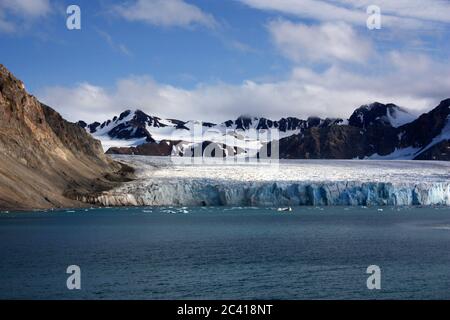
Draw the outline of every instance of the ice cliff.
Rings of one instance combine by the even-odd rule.
[[[100,195],[89,197],[84,197],[82,201],[109,206],[258,206],[335,205],[365,205],[370,206],[393,205],[450,205],[450,183],[393,184],[389,183],[335,182],[311,183],[290,183],[282,182],[249,184],[245,183],[230,184],[218,183],[210,183],[206,181],[180,181],[180,183],[168,183],[161,185],[157,183],[147,183],[139,186],[133,185],[119,191],[108,192]]]
[[[385,205],[450,205],[450,164],[445,162],[391,161],[285,161],[277,165],[248,165],[226,164],[195,165],[183,163],[175,164],[164,158],[122,156],[120,159],[138,168],[139,179],[107,192],[84,196],[82,201],[109,206],[241,206],[356,205],[378,206]]]

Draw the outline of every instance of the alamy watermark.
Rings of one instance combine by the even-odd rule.
[[[81,8],[77,5],[71,5],[67,7],[66,12],[68,16],[66,20],[66,26],[68,30],[81,30]]]
[[[71,275],[67,278],[66,283],[67,289],[72,290],[81,290],[81,268],[77,265],[71,265],[66,268],[66,273]],[[367,279],[366,283],[367,289],[372,290],[381,290],[381,268],[376,265],[371,265],[366,268],[366,273],[370,275]]]
[[[162,142],[167,144],[172,147],[171,159],[176,162],[180,158],[190,159],[193,164],[215,163],[238,164],[255,164],[278,165],[280,157],[280,150],[279,146],[280,134],[278,130],[248,128],[244,129],[228,128],[224,126],[215,127],[199,122],[195,122],[189,131],[189,135],[180,138],[176,129],[170,138]]]
[[[366,21],[367,28],[370,30],[381,29],[382,25],[381,16],[381,9],[379,6],[373,5],[369,5],[371,6],[368,6],[366,11],[369,16]]]
[[[66,272],[66,273],[71,275],[67,278],[66,283],[67,289],[72,290],[80,290],[81,288],[81,268],[77,265],[71,265],[67,267]]]
[[[367,267],[366,273],[371,275],[367,278],[366,284],[368,289],[371,290],[381,290],[381,269],[379,266],[375,265],[371,265]]]

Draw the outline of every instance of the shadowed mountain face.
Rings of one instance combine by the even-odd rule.
[[[243,154],[242,141],[254,139],[251,135],[252,131],[268,131],[278,133],[280,157],[286,159],[352,159],[356,158],[393,159],[450,160],[449,142],[450,136],[449,108],[450,98],[431,111],[417,118],[406,110],[393,104],[374,103],[362,106],[355,110],[348,120],[311,117],[306,120],[290,117],[275,121],[265,118],[257,118],[242,116],[235,120],[229,120],[219,124],[164,119],[150,116],[139,110],[134,111],[128,110],[116,117],[101,124],[96,122],[89,125],[82,121],[78,123],[96,138],[106,141],[105,148],[109,154],[129,154],[167,156],[172,155],[184,155],[190,147],[204,149],[205,145],[214,144],[231,151],[223,154],[228,155]],[[189,138],[193,136],[193,128],[195,123],[200,123],[203,136],[193,144],[189,144]],[[224,141],[231,136],[237,137],[231,145]],[[272,140],[262,142],[261,147],[268,143],[264,148],[270,148]]]
[[[4,66],[0,65],[0,209],[23,209],[32,208],[39,209],[61,207],[77,207],[83,205],[73,199],[75,195],[109,189],[124,179],[128,168],[108,158],[104,153],[100,142],[94,139],[84,130],[77,125],[66,121],[56,112],[51,108],[40,103],[37,99],[26,92],[23,83],[12,75]]]
[[[397,106],[393,104],[383,104],[376,102],[369,105],[365,105],[355,110],[349,119],[348,124],[351,126],[362,128],[366,128],[377,125],[381,126],[385,126],[398,127],[409,122],[413,121],[415,117],[402,108]]]
[[[301,134],[285,138],[280,141],[280,152],[282,158],[295,159],[318,159],[322,158],[343,159],[364,158],[369,157],[373,159],[401,159],[424,160],[450,160],[450,98],[443,101],[431,111],[410,122],[401,124],[411,118],[401,109],[395,110],[393,105],[375,104],[371,106],[364,106],[356,110],[349,120],[349,125],[341,126],[333,126],[325,128],[310,128]]]

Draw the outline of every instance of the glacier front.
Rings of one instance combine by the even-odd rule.
[[[94,204],[109,206],[286,206],[309,205],[315,206],[336,205],[355,205],[372,206],[395,205],[450,205],[450,162],[416,161],[304,160],[282,160],[279,164],[255,163],[240,163],[216,161],[199,164],[192,163],[191,159],[160,157],[130,156],[114,156],[116,160],[124,162],[136,168],[137,179],[110,191],[94,194],[79,196],[79,200]]]

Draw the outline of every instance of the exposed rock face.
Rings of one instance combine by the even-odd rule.
[[[171,156],[173,146],[177,144],[177,141],[162,141],[159,143],[153,142],[145,143],[135,147],[112,147],[105,153],[110,154],[135,155],[141,155],[143,154],[151,156]]]
[[[245,151],[240,148],[229,146],[208,141],[192,145],[190,143],[183,141],[174,141],[164,140],[159,142],[151,142],[142,144],[135,147],[112,147],[106,152],[107,154],[130,155],[162,156],[180,156],[189,157],[196,156],[200,154],[206,157],[225,157],[231,155],[238,155]]]
[[[363,158],[375,153],[388,154],[392,152],[395,148],[397,138],[395,128],[387,126],[371,126],[367,129],[346,125],[333,125],[325,127],[315,127],[308,129],[301,135],[297,135],[280,140],[280,154],[281,158],[292,159],[344,159]]]
[[[0,209],[34,209],[61,207],[69,207],[82,206],[81,202],[75,201],[73,195],[105,190],[114,187],[130,173],[130,168],[119,163],[113,161],[104,154],[100,142],[94,139],[84,130],[77,125],[66,121],[56,112],[51,108],[40,103],[37,99],[26,92],[23,83],[12,75],[4,66],[0,64]]]
[[[390,159],[439,160],[450,160],[450,98],[443,101],[433,110],[420,116],[414,121],[401,125],[402,122],[409,120],[409,116],[400,108],[394,105],[385,105],[377,103],[357,109],[350,118],[348,125],[336,125],[308,128],[303,133],[280,139],[280,157],[288,159],[360,159],[376,155],[381,158],[386,157]]]
[[[450,140],[446,140],[439,143],[433,146],[427,150],[421,153],[417,156],[416,155],[415,160],[441,160],[450,161]]]
[[[399,146],[403,148],[408,146],[423,148],[427,146],[432,142],[434,138],[438,137],[449,124],[450,106],[450,99],[445,99],[435,108],[427,113],[423,114],[414,121],[398,128],[401,135]]]
[[[290,137],[280,140],[280,157],[288,159],[338,159],[342,158],[347,159],[351,158],[356,154],[363,154],[366,148],[365,140],[361,134],[361,129],[348,126],[333,126],[321,128],[315,127],[305,130],[304,134]]]

